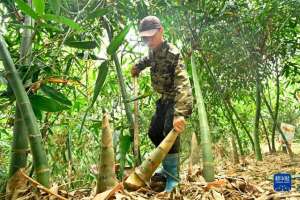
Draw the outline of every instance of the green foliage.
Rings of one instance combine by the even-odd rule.
[[[99,8],[97,9],[93,12],[89,14],[88,13],[87,20],[97,18],[99,18],[107,14],[108,12],[109,14],[109,9],[105,8]]]
[[[75,30],[79,31],[83,31],[83,30],[80,26],[80,25],[76,23],[72,20],[63,16],[59,16],[50,14],[46,14],[42,17],[46,20],[54,21],[58,23],[64,24],[70,27]]]
[[[119,177],[123,177],[123,172],[126,162],[126,156],[128,153],[130,149],[131,143],[131,136],[129,135],[125,135],[121,134],[120,137],[120,160],[121,168],[120,172]]]
[[[100,66],[98,70],[98,73],[97,78],[95,83],[94,92],[91,104],[90,105],[87,109],[82,120],[81,126],[80,130],[79,135],[81,135],[86,118],[88,114],[88,113],[93,106],[97,99],[103,86],[108,73],[108,61],[104,61]]]
[[[68,46],[80,49],[92,49],[96,48],[97,44],[95,41],[73,41],[67,40],[64,44]]]
[[[44,14],[45,7],[45,3],[44,0],[32,0],[33,5],[37,13],[40,15]]]
[[[94,91],[92,100],[91,104],[91,108],[93,106],[96,101],[98,96],[100,93],[101,89],[102,89],[106,78],[108,73],[108,68],[109,64],[108,61],[104,61],[99,67],[98,72],[97,79],[96,79]]]
[[[15,0],[15,2],[16,2],[19,9],[23,11],[26,15],[28,15],[34,19],[38,19],[39,17],[37,13],[22,0]]]
[[[48,98],[44,96],[38,95],[33,95],[31,96],[30,97],[30,101],[35,110],[45,111],[50,112],[59,112],[64,110],[69,109],[69,107],[63,104],[62,104],[55,100],[51,98]],[[53,95],[52,93],[51,95]]]
[[[109,45],[107,49],[107,53],[110,55],[114,54],[118,49],[119,47],[123,42],[126,36],[129,31],[131,26],[129,25],[128,25],[116,36],[115,36]]]
[[[52,87],[46,85],[42,85],[41,88],[41,89],[45,95],[46,95],[51,98],[60,103],[65,105],[66,106],[72,106],[72,102],[69,100],[68,100],[66,96]]]

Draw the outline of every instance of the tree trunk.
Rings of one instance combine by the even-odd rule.
[[[262,160],[262,156],[261,152],[259,136],[259,121],[261,109],[261,92],[260,78],[259,73],[257,68],[256,70],[256,113],[255,117],[254,132],[255,151],[256,159],[260,161]]]
[[[42,140],[40,131],[37,122],[36,118],[33,111],[28,97],[18,73],[16,69],[12,59],[7,49],[6,44],[1,34],[0,37],[0,55],[3,60],[3,62],[6,72],[6,76],[9,83],[16,97],[19,107],[22,116],[24,120],[28,130],[28,135],[30,143],[32,153],[33,157],[33,161],[34,167],[38,182],[39,182],[45,186],[49,186],[49,170],[45,151],[42,147]]]
[[[208,122],[206,113],[205,106],[201,90],[199,83],[199,79],[197,73],[196,66],[194,62],[194,57],[192,53],[191,59],[192,71],[194,87],[195,87],[195,91],[197,103],[198,115],[201,134],[201,144],[203,156],[203,174],[206,181],[209,182],[213,181],[215,176],[214,171],[214,162],[213,157],[211,140],[210,135]]]

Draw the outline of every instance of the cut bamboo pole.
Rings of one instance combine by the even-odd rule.
[[[134,144],[133,142],[134,148],[135,162],[135,166],[137,166],[141,164],[140,150],[139,147],[139,115],[138,108],[139,110],[138,104],[138,100],[135,100],[134,103]],[[138,97],[138,81],[137,77],[133,77],[133,81],[134,95],[135,98]]]

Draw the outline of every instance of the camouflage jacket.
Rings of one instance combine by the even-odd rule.
[[[160,47],[154,51],[150,49],[148,55],[140,60],[136,65],[139,71],[141,71],[150,65],[151,77],[151,82],[153,87],[155,91],[161,94],[163,99],[173,99],[175,102],[175,109],[174,116],[183,116],[188,117],[192,112],[193,102],[191,86],[187,72],[185,66],[182,61],[179,50],[175,46],[171,44],[166,41],[164,41]]]

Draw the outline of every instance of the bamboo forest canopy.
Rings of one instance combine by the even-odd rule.
[[[160,96],[151,88],[150,69],[145,69],[138,79],[139,91],[135,95],[133,81],[130,70],[149,51],[138,36],[138,26],[141,19],[149,15],[155,15],[160,19],[164,30],[164,39],[176,45],[180,51],[193,88],[194,108],[185,130],[181,135],[181,157],[183,166],[192,151],[190,145],[193,132],[201,145],[200,152],[213,152],[213,158],[217,158],[216,150],[222,148],[225,156],[231,158],[233,154],[231,145],[237,144],[236,153],[241,156],[252,155],[258,160],[263,160],[265,152],[275,152],[280,150],[278,140],[282,137],[281,124],[285,123],[295,127],[295,142],[300,140],[300,0],[294,0],[222,0],[167,0],[161,1],[97,0],[1,0],[0,5],[0,179],[0,193],[5,190],[6,182],[20,168],[25,168],[27,173],[47,187],[53,182],[65,184],[70,188],[89,187],[96,181],[96,169],[102,144],[102,119],[105,113],[109,114],[115,160],[118,170],[117,179],[122,180],[127,167],[133,167],[147,156],[154,148],[147,135],[149,125],[155,109],[155,102]],[[134,142],[134,104],[138,101],[139,152],[133,151]],[[207,140],[211,140],[213,148],[205,147]],[[288,154],[291,158],[293,149],[288,148]],[[202,128],[207,124],[209,128]]]

